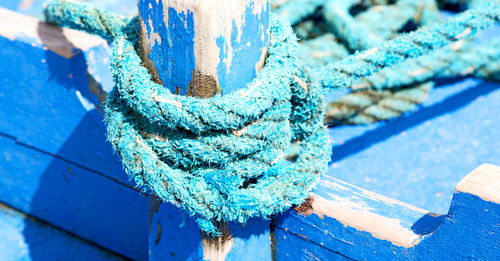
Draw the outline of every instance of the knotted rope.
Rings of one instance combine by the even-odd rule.
[[[387,1],[362,1],[344,0],[340,1],[292,0],[280,4],[276,11],[288,17],[295,22],[295,30],[305,39],[301,41],[301,58],[310,66],[321,72],[318,78],[322,78],[330,72],[331,68],[325,69],[325,65],[333,66],[339,61],[348,57],[351,53],[373,47],[382,42],[399,36],[401,32],[420,26],[438,24],[440,19],[437,4],[434,0],[417,1],[399,0],[392,4]],[[415,110],[419,104],[425,100],[433,85],[432,80],[444,77],[471,76],[494,80],[498,79],[498,68],[497,64],[499,46],[494,43],[478,47],[474,44],[461,42],[443,50],[437,46],[436,50],[418,59],[406,59],[401,65],[383,70],[369,77],[362,76],[353,84],[341,87],[351,89],[351,94],[329,103],[326,109],[326,123],[331,126],[341,124],[367,124],[400,116],[409,111]],[[314,12],[302,13],[300,17],[288,11],[303,5],[305,1],[309,1],[311,6],[315,6]],[[482,1],[475,0],[462,2],[475,7],[481,6]],[[384,88],[391,88],[391,91],[383,91]],[[324,87],[336,89],[330,85]],[[302,12],[311,10],[304,8]],[[461,45],[465,48],[457,50]],[[490,10],[493,14],[496,10]]]
[[[46,12],[48,21],[95,33],[114,41],[111,63],[116,86],[109,95],[105,108],[108,138],[122,159],[126,170],[138,185],[147,187],[162,199],[176,203],[197,217],[197,221],[203,231],[213,234],[218,234],[214,221],[237,221],[242,223],[255,216],[267,217],[301,203],[307,198],[326,169],[330,154],[327,144],[327,133],[322,123],[323,105],[321,93],[318,85],[311,82],[296,54],[298,44],[291,28],[284,20],[273,17],[271,31],[272,41],[265,67],[247,88],[228,95],[205,99],[175,95],[152,80],[134,48],[137,36],[130,33],[130,28],[137,28],[136,19],[125,19],[105,12],[83,3],[67,3],[56,1],[48,5]],[[299,157],[293,162],[286,162],[284,152],[292,142],[300,145]]]
[[[411,58],[416,58],[448,44],[470,37],[478,30],[499,21],[499,8],[488,4],[460,15],[443,24],[430,27],[385,43],[376,48],[355,54],[322,69],[320,74],[310,72],[298,58],[298,47],[296,37],[287,22],[278,17],[272,16],[271,41],[266,65],[246,88],[225,96],[203,99],[175,95],[151,80],[151,76],[143,66],[134,46],[137,41],[137,18],[126,18],[103,11],[84,3],[58,0],[50,3],[44,11],[49,22],[97,34],[113,42],[111,65],[116,86],[109,95],[105,107],[108,138],[122,159],[126,171],[138,185],[149,189],[164,200],[172,202],[187,210],[195,217],[202,231],[215,235],[219,233],[215,225],[216,221],[237,221],[243,223],[253,216],[268,217],[303,202],[318,183],[319,178],[325,171],[330,157],[326,129],[323,124],[323,88],[346,88],[375,73]],[[294,160],[287,160],[284,153],[290,146],[299,146]]]

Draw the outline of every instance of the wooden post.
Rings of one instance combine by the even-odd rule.
[[[211,97],[219,93],[226,94],[238,89],[244,88],[255,76],[257,71],[261,69],[264,63],[269,41],[269,0],[247,0],[231,1],[209,0],[138,0],[141,37],[140,44],[141,55],[144,62],[153,76],[155,81],[170,89],[174,93],[204,98]]]
[[[157,83],[161,84],[174,93],[202,98],[208,98],[220,94],[228,94],[236,90],[243,88],[255,78],[257,72],[263,67],[269,43],[269,25],[270,7],[269,0],[247,0],[231,1],[209,0],[138,0],[140,23],[140,48],[141,58]],[[219,227],[223,235],[216,239],[201,233],[191,218],[171,204],[161,204],[157,198],[151,198],[150,217],[149,260],[161,260],[169,258],[179,259],[230,260],[271,260],[269,222],[258,219],[250,221],[247,225],[220,223]]]

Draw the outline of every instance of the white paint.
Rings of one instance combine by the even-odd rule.
[[[90,35],[86,33],[66,28],[62,28],[41,22],[37,19],[32,17],[23,15],[6,9],[0,8],[0,36],[7,38],[13,41],[19,38],[25,38],[33,40],[32,45],[37,46],[44,46],[59,55],[69,59],[79,52],[73,49],[82,50],[87,50],[97,46],[108,46],[106,41],[96,36]],[[44,34],[43,42],[39,34]]]
[[[78,90],[76,90],[76,95],[83,107],[88,111],[94,110],[96,108],[94,104],[92,103],[84,97],[82,95],[80,91]]]

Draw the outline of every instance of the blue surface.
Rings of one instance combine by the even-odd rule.
[[[149,261],[172,260],[202,260],[204,256],[204,247],[202,244],[202,235],[198,226],[188,213],[168,203],[153,208],[155,199],[152,199],[152,203],[150,209],[150,235],[149,239],[150,251]],[[226,260],[250,261],[257,260],[262,261],[271,260],[270,220],[252,219],[245,225],[230,223],[229,228],[233,242],[226,256]]]
[[[340,206],[347,200],[352,200],[356,204],[335,210],[349,209],[357,211],[359,217],[349,216],[352,220],[342,223],[329,215],[342,215],[325,209],[319,210],[320,214],[304,214],[291,210],[275,219],[273,223],[274,229],[274,252],[277,260],[341,260],[500,260],[500,254],[498,250],[500,239],[499,221],[500,217],[500,204],[482,199],[476,195],[460,192],[455,193],[448,215],[438,216],[423,212],[370,193],[359,193],[359,189],[344,183],[329,187],[329,193],[324,194],[327,200],[340,202]],[[399,237],[409,232],[401,232],[401,228],[410,229],[415,233],[401,237],[407,245],[395,242]],[[374,224],[365,231],[355,226],[363,223]],[[388,221],[393,225],[386,227]],[[378,213],[384,216],[372,215]],[[382,217],[386,222],[381,222]]]
[[[68,260],[80,261],[89,260],[95,261],[114,260],[125,260],[95,245],[89,243],[57,229],[49,225],[27,216],[0,204],[0,261],[21,261]]]
[[[102,92],[112,87],[108,67],[108,51],[103,44],[83,51],[74,50],[75,55],[68,59],[48,50],[33,36],[20,35],[14,41],[0,36],[0,114],[0,200],[5,203],[65,230],[131,258],[137,259],[147,257],[147,220],[148,198],[137,191],[129,181],[122,168],[120,161],[105,138],[105,129],[101,115],[97,109],[99,102],[90,85],[91,81],[104,84]],[[33,232],[25,229],[27,238]],[[37,31],[47,30],[38,25]],[[41,42],[48,41],[41,36]],[[51,30],[53,34],[61,31]]]
[[[226,39],[222,36],[217,39],[217,44],[220,50],[219,55],[220,62],[217,68],[217,73],[220,84],[222,88],[223,94],[228,94],[236,90],[244,88],[255,78],[256,74],[255,65],[260,62],[263,51],[269,41],[269,34],[265,33],[268,29],[270,24],[269,15],[270,11],[269,8],[262,10],[262,13],[256,13],[253,11],[255,7],[253,2],[246,9],[243,19],[244,23],[240,29],[233,20],[233,25],[231,39]],[[231,64],[228,69],[227,63],[229,47],[233,49],[231,51],[232,59]],[[263,35],[265,37],[258,37]]]
[[[192,10],[187,10],[187,12],[178,12],[172,7],[165,7],[162,1],[150,0],[139,0],[139,6],[142,20],[144,21],[146,31],[149,39],[157,39],[151,35],[156,35],[158,39],[152,47],[148,56],[153,63],[156,72],[163,85],[173,93],[177,93],[177,89],[180,95],[185,95],[188,91],[189,86],[193,80],[195,68],[195,55],[194,51],[195,41],[195,33],[194,14]],[[168,14],[161,12],[168,8]],[[168,20],[168,24],[164,23]],[[168,15],[167,20],[165,15]]]
[[[105,86],[104,90],[112,87],[110,79],[106,81],[106,70],[100,69],[108,64],[107,49],[101,46],[97,46],[87,51],[78,53],[71,60],[58,55],[49,50],[45,50],[37,41],[26,36],[15,41],[0,36],[0,83],[2,87],[0,91],[0,119],[10,119],[0,121],[0,134],[15,137],[18,142],[35,147],[45,152],[57,155],[65,160],[82,166],[90,170],[132,186],[122,168],[119,157],[113,153],[112,147],[105,139],[105,127],[101,116],[93,104],[99,104],[96,97],[89,89],[89,77],[87,63],[94,64],[94,70],[101,72],[99,79]],[[107,77],[111,77],[107,67]]]
[[[500,164],[500,84],[468,79],[447,84],[442,84],[430,93],[430,97],[419,110],[397,119],[367,126],[346,126],[329,129],[333,154],[332,162],[329,168],[328,175],[353,184],[368,190],[394,198],[437,213],[447,213],[455,186],[467,173],[483,163]]]
[[[0,172],[3,176],[0,180],[0,201],[74,234],[131,258],[137,259],[147,255],[147,228],[148,198],[129,188],[119,185],[113,181],[77,166],[31,148],[17,144],[12,138],[0,136]],[[36,233],[28,228],[24,230],[26,238],[32,237]]]

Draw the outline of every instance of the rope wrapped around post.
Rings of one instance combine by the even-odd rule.
[[[137,36],[128,32],[137,19],[124,19],[108,24],[110,14],[96,9],[85,3],[67,3],[57,0],[47,6],[46,14],[49,21],[95,32],[113,41],[112,67],[116,86],[109,96],[105,108],[109,139],[122,159],[127,172],[138,185],[148,188],[162,199],[176,203],[197,217],[197,221],[203,231],[214,235],[218,234],[214,221],[237,221],[243,223],[251,217],[257,216],[268,217],[303,202],[317,184],[321,175],[325,172],[330,153],[327,147],[326,130],[322,123],[323,103],[319,85],[311,83],[296,55],[297,43],[291,27],[281,19],[273,17],[271,31],[271,44],[265,66],[248,87],[225,96],[218,95],[210,99],[201,99],[172,94],[169,90],[151,80],[151,76],[143,66],[134,46]],[[294,163],[286,161],[284,152],[292,141],[300,144],[300,155]],[[84,21],[104,18],[105,22],[88,23]]]
[[[162,199],[175,203],[195,216],[201,229],[213,235],[219,235],[215,221],[237,221],[243,223],[252,217],[258,216],[267,218],[303,202],[318,183],[319,179],[326,169],[330,156],[327,140],[327,131],[323,124],[323,89],[348,88],[360,80],[411,58],[417,58],[447,45],[472,36],[475,32],[499,21],[500,13],[499,1],[493,1],[457,16],[442,24],[428,27],[384,43],[378,47],[347,57],[341,61],[325,67],[318,73],[311,73],[298,58],[296,38],[289,24],[281,18],[271,17],[271,41],[265,66],[247,87],[224,96],[217,95],[209,100],[176,95],[154,82],[137,53],[137,18],[124,18],[105,12],[84,3],[59,1],[50,2],[46,10],[47,21],[57,24],[85,30],[113,41],[112,66],[116,86],[109,95],[105,108],[108,138],[122,159],[125,169],[138,185],[149,189]],[[286,160],[285,151],[293,144],[300,147],[294,160]]]

